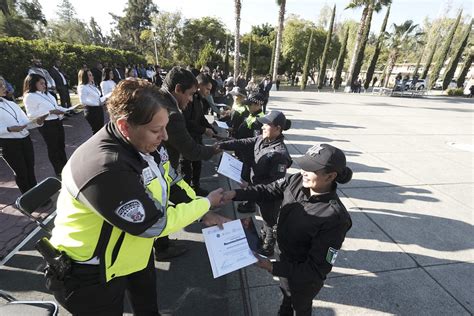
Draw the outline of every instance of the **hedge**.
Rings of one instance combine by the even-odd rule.
[[[144,57],[131,52],[91,45],[81,45],[58,42],[54,42],[46,40],[25,40],[21,38],[13,37],[4,37],[0,39],[0,74],[15,87],[15,95],[22,95],[22,89],[23,81],[27,74],[33,57],[41,59],[44,67],[49,70],[53,64],[54,60],[59,58],[62,62],[62,69],[66,74],[70,82],[70,86],[77,85],[77,73],[83,64],[87,64],[90,68],[95,66],[97,62],[119,63],[123,65],[132,64],[145,64],[146,61]]]

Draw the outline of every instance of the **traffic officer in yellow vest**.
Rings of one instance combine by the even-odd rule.
[[[63,186],[57,202],[57,215],[51,241],[53,246],[67,255],[72,261],[70,272],[61,282],[48,282],[56,298],[70,313],[93,315],[122,315],[126,289],[135,315],[158,315],[156,281],[152,251],[155,238],[172,233],[199,219],[207,225],[222,225],[227,219],[208,210],[212,207],[220,205],[222,201],[222,189],[217,189],[204,198],[197,198],[193,190],[171,168],[166,150],[159,145],[167,139],[166,126],[168,122],[168,115],[163,94],[158,88],[143,80],[133,79],[119,82],[107,105],[111,121],[75,151],[62,172]],[[188,202],[173,204],[173,196],[177,196],[177,201],[183,201],[183,196],[187,196]]]

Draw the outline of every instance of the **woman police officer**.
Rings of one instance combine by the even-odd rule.
[[[209,211],[209,207],[221,205],[222,189],[217,189],[204,198],[197,198],[194,192],[176,173],[170,166],[166,150],[159,144],[167,139],[166,126],[168,122],[168,115],[163,94],[156,87],[144,80],[131,79],[121,81],[112,94],[107,106],[111,121],[77,149],[64,168],[62,175],[62,187],[57,204],[57,215],[50,243],[57,249],[64,252],[72,261],[71,271],[62,282],[50,283],[50,288],[59,302],[69,311],[74,314],[103,315],[121,315],[123,311],[124,294],[127,289],[134,313],[141,315],[158,315],[155,271],[152,253],[154,239],[159,236],[165,236],[186,226],[199,218],[207,225],[215,224],[222,225],[227,219]],[[188,203],[181,203],[186,195]],[[53,274],[48,281],[55,281]]]
[[[280,251],[280,259],[273,263],[267,259],[257,255],[258,260],[257,265],[276,276],[280,277],[280,285],[283,295],[283,299],[280,309],[280,315],[293,315],[294,310],[297,316],[311,315],[312,309],[312,301],[322,287],[327,275],[331,270],[346,234],[352,224],[350,216],[337,195],[337,183],[347,183],[352,177],[352,170],[346,166],[346,159],[344,153],[339,149],[327,144],[322,144],[310,148],[304,156],[294,159],[302,169],[300,173],[287,176],[287,177],[266,185],[257,185],[224,193],[224,199],[262,201],[283,199],[277,226],[277,240]]]

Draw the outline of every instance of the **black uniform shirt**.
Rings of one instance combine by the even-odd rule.
[[[302,187],[302,175],[298,173],[266,185],[258,185],[236,190],[236,196],[233,200],[246,200],[255,201],[283,199],[277,229],[277,241],[281,252],[280,261],[273,263],[273,275],[289,278],[290,284],[296,285],[324,280],[330,271],[347,232],[352,227],[352,222],[348,212],[337,196],[335,184],[331,192],[316,196],[310,196],[309,189]]]
[[[264,140],[261,135],[256,137],[237,140],[232,140],[220,143],[219,145],[221,149],[228,150],[234,150],[238,152],[245,153],[252,156],[250,157],[244,157],[243,160],[251,162],[252,174],[251,178],[254,184],[265,184],[270,183],[278,179],[283,178],[286,174],[287,168],[291,165],[292,161],[287,148],[284,142],[284,136],[281,135],[273,141]]]

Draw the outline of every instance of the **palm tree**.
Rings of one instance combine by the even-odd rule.
[[[235,34],[235,48],[234,53],[235,51],[234,64],[234,73],[233,75],[236,80],[240,73],[240,23],[241,19],[240,15],[241,11],[241,0],[235,0],[235,19],[236,23]]]
[[[385,75],[385,80],[384,87],[387,87],[389,82],[390,76],[397,60],[400,55],[400,52],[409,46],[415,39],[415,42],[422,33],[414,33],[418,25],[414,24],[412,20],[408,20],[398,26],[395,22],[392,26],[394,31],[388,34],[388,47],[390,52],[389,55]]]
[[[273,67],[273,72],[272,77],[273,81],[276,81],[278,73],[278,68],[281,49],[282,36],[284,27],[284,20],[285,12],[286,0],[276,0],[277,6],[278,4],[280,8],[279,12],[278,25],[277,37],[276,40],[275,53]]]
[[[351,90],[348,89],[352,84],[353,80],[357,79],[361,69],[365,48],[368,39],[373,11],[378,12],[385,6],[390,5],[392,0],[353,0],[347,5],[346,9],[351,9],[363,7],[363,10],[352,57],[347,78],[346,79],[346,92]]]
[[[324,84],[326,76],[326,72],[327,56],[328,55],[331,42],[332,35],[334,22],[336,7],[336,5],[334,5],[331,18],[324,48],[323,53],[321,60],[321,62],[318,81],[318,89],[322,88]]]
[[[366,79],[364,85],[364,89],[368,89],[373,77],[378,59],[379,56],[382,48],[382,44],[384,39],[384,36],[388,19],[390,13],[391,5],[389,5],[384,19],[381,28],[379,36],[376,43],[375,50],[366,73]]]

